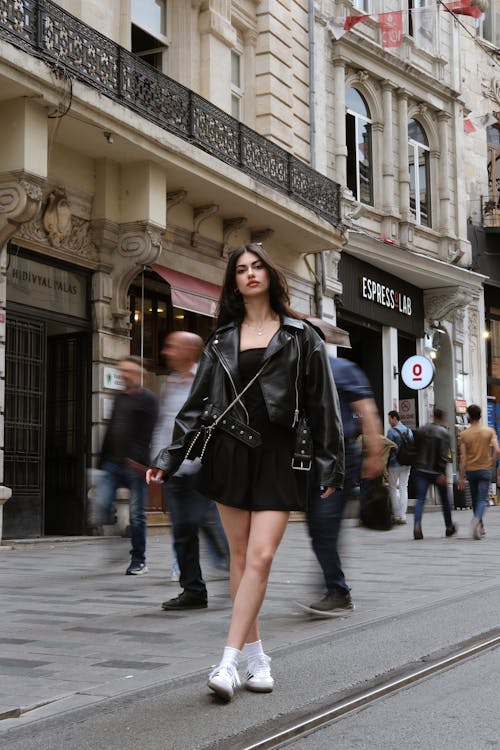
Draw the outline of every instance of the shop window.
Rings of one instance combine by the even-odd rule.
[[[145,272],[145,285],[144,292],[140,285],[132,286],[129,293],[129,302],[131,314],[131,336],[130,353],[136,356],[142,356],[150,371],[157,373],[164,371],[164,363],[160,354],[165,337],[168,333],[178,330],[185,330],[196,333],[205,340],[213,329],[214,320],[207,316],[178,308],[172,306],[168,285],[157,281],[155,274]]]
[[[426,135],[422,127],[416,120],[411,119],[408,126],[408,146],[410,182],[410,211],[417,224],[430,227],[431,221],[430,182],[429,175],[430,163],[429,156],[430,150]]]
[[[241,120],[242,116],[243,88],[242,73],[242,57],[240,53],[233,50],[231,53],[231,113],[234,118]]]
[[[347,186],[352,192],[356,200],[366,204],[373,205],[372,146],[372,134],[370,112],[362,95],[355,88],[349,88],[346,95],[346,104],[347,108],[346,117],[347,169]]]
[[[163,73],[167,73],[168,32],[167,15],[167,0],[132,0],[131,5],[132,22],[131,35],[131,47],[132,51],[153,67]]]

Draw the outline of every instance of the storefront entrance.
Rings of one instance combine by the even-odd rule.
[[[89,430],[89,393],[90,337],[89,322],[56,312],[32,308],[13,302],[8,304],[6,339],[4,484],[12,489],[12,496],[4,508],[4,538],[27,538],[48,535],[77,535],[85,532],[86,465]],[[47,280],[59,271],[43,266]],[[79,291],[86,295],[86,278],[82,275],[79,280],[83,286]],[[11,290],[10,298],[21,296],[18,290]]]

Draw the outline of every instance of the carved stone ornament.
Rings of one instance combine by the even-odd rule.
[[[474,299],[474,295],[468,290],[458,287],[450,290],[449,288],[433,289],[424,293],[424,299],[425,317],[431,322],[438,321],[451,320],[452,313],[458,308],[464,308],[470,304]]]
[[[127,296],[130,284],[143,267],[155,262],[158,258],[162,250],[161,229],[155,226],[137,223],[130,223],[119,226],[119,236],[116,251],[112,257],[113,266],[111,271],[113,295],[111,302],[111,311],[115,331],[119,333],[126,333],[130,327],[130,311],[128,307]]]
[[[91,238],[90,233],[90,222],[80,217],[72,216],[72,231],[70,236],[62,247],[57,248],[72,258],[76,257],[92,261],[98,260],[98,250]],[[25,240],[42,245],[47,245],[48,236],[42,225],[40,217],[21,225],[16,233],[16,239],[21,241]]]
[[[251,231],[251,235],[250,237],[251,243],[262,244],[274,234],[274,230],[270,228],[263,229],[256,229]]]
[[[187,190],[179,189],[180,190],[169,192],[167,194],[167,211],[173,208],[179,204],[184,201],[187,196]]]
[[[494,76],[489,80],[483,80],[483,88],[485,96],[493,100],[496,104],[500,104],[500,78]]]
[[[67,197],[66,192],[63,188],[57,187],[49,194],[47,202],[42,218],[42,224],[50,242],[51,246],[58,248],[66,244],[71,235],[72,227],[72,219],[71,208]]]
[[[6,243],[25,222],[29,221],[35,216],[39,209],[42,198],[42,192],[40,186],[25,179],[19,180],[0,182],[0,247]]]
[[[191,244],[196,247],[199,237],[199,232],[201,225],[205,220],[219,211],[219,205],[212,203],[207,205],[195,206],[193,212],[193,231],[191,237]]]
[[[237,232],[244,227],[247,223],[246,217],[234,217],[236,218],[225,219],[223,222],[223,248],[222,246],[223,254],[228,253],[232,249],[230,244],[230,239],[233,234]]]

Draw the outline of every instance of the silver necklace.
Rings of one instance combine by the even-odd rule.
[[[264,328],[270,323],[274,323],[275,322],[274,318],[273,320],[263,322],[260,326],[256,325],[256,326],[250,324],[244,321],[244,325],[255,331],[257,336],[262,336],[264,332]]]

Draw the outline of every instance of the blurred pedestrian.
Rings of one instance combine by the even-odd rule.
[[[345,461],[345,474],[343,488],[325,498],[321,493],[317,483],[311,491],[307,511],[307,521],[313,549],[323,572],[326,590],[324,597],[307,606],[299,605],[316,617],[334,616],[353,609],[351,594],[342,569],[339,551],[339,535],[346,504],[352,498],[361,478],[371,480],[382,475],[384,468],[381,453],[380,435],[382,428],[372,389],[365,375],[354,362],[334,356],[333,343],[350,347],[348,333],[321,319],[309,318],[310,322],[320,330],[325,339],[331,368],[339,397],[344,437]],[[363,436],[363,447],[358,439],[359,434]]]
[[[221,293],[216,330],[205,346],[189,398],[177,416],[172,445],[159,454],[148,474],[148,480],[157,481],[174,474],[203,424],[203,419],[218,423],[216,429],[206,428],[198,489],[217,500],[230,548],[230,581],[233,604],[229,632],[221,661],[210,674],[207,686],[223,699],[230,700],[240,683],[237,668],[243,647],[247,658],[246,689],[258,692],[270,692],[273,688],[269,656],[265,654],[260,638],[258,617],[264,598],[273,559],[286,528],[290,510],[304,509],[306,482],[301,481],[308,472],[294,469],[307,469],[313,459],[318,484],[324,485],[324,498],[343,482],[342,431],[337,397],[323,343],[317,333],[290,311],[286,279],[259,244],[241,246],[230,255]],[[314,456],[304,453],[295,461],[297,425],[302,415],[306,415],[311,429]]]
[[[445,533],[448,538],[452,536],[458,531],[452,520],[450,501],[448,494],[447,466],[451,461],[451,448],[449,431],[445,425],[445,413],[442,409],[435,407],[433,411],[433,421],[414,431],[416,455],[414,466],[415,474],[416,501],[414,511],[414,540],[423,540],[422,523],[422,518],[424,506],[429,485],[434,485],[437,489],[440,499],[445,526]]]
[[[199,527],[205,527],[211,543],[216,549],[221,559],[228,563],[229,552],[227,543],[214,502],[195,490],[196,478],[201,466],[199,460],[183,460],[177,472],[169,478],[164,488],[166,503],[171,515],[173,540],[175,556],[179,569],[179,581],[182,591],[178,596],[162,603],[162,609],[171,611],[207,608],[207,591],[200,566],[199,545]],[[164,446],[171,444],[175,418],[187,399],[195,376],[203,342],[198,335],[185,331],[175,331],[166,337],[162,351],[170,372],[161,388],[160,413],[153,436],[152,455],[156,456]]]
[[[491,481],[491,473],[500,453],[497,435],[492,428],[481,425],[481,408],[473,403],[467,407],[467,415],[470,426],[460,434],[459,489],[464,489],[466,477],[468,481],[472,499],[473,517],[471,526],[473,538],[479,540],[484,534],[483,518],[488,502],[488,493]]]
[[[158,399],[152,392],[142,386],[144,371],[140,358],[131,356],[122,359],[118,364],[125,388],[115,396],[111,417],[106,430],[101,451],[99,467],[101,471],[99,480],[96,486],[92,524],[99,525],[114,522],[114,505],[116,492],[119,487],[129,488],[129,500],[131,544],[131,561],[126,571],[126,575],[140,575],[148,572],[146,560],[146,522],[145,505],[146,489],[145,475],[150,461],[150,449],[151,439],[158,413]]]
[[[396,449],[391,452],[388,464],[388,478],[389,490],[392,508],[393,520],[395,524],[406,524],[407,520],[406,517],[408,502],[408,484],[411,466],[407,465],[402,465],[398,460],[398,452],[401,446],[403,440],[402,435],[406,435],[409,440],[413,440],[413,435],[411,430],[401,422],[399,413],[395,410],[391,410],[388,414],[390,427],[387,433],[387,438],[396,444]]]

